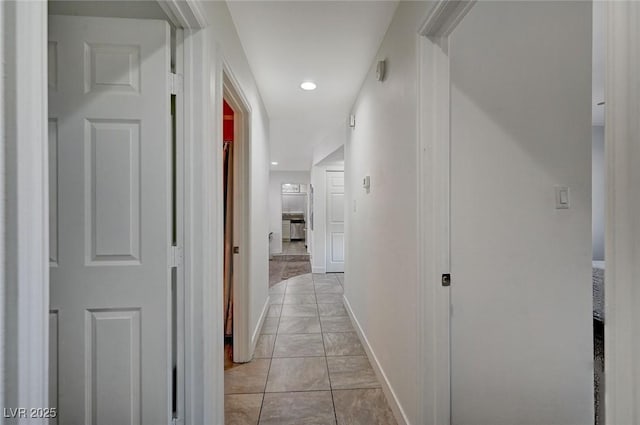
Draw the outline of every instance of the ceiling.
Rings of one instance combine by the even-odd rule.
[[[238,33],[270,118],[271,126],[271,160],[280,163],[271,169],[284,170],[310,170],[314,146],[336,137],[344,137],[348,114],[366,74],[372,63],[397,6],[397,1],[343,1],[307,0],[303,1],[229,1],[228,5]],[[304,92],[299,84],[306,79],[317,83],[317,90]]]

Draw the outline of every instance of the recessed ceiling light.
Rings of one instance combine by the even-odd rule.
[[[278,165],[278,162],[273,161],[272,163],[271,161],[271,165],[275,165],[273,166]]]
[[[302,83],[301,83],[300,87],[304,90],[310,91],[311,90],[315,90],[317,86],[316,84],[310,81],[306,81]]]

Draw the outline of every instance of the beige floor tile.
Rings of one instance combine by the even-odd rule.
[[[320,304],[342,304],[343,302],[343,294],[333,293],[317,293],[316,295],[317,303]]]
[[[254,358],[271,358],[273,353],[276,337],[276,335],[270,334],[264,334],[259,336],[256,346],[254,354]]]
[[[353,326],[349,317],[347,316],[324,316],[320,318],[321,322],[322,332],[353,332],[354,330]]]
[[[315,295],[311,293],[307,294],[287,293],[284,299],[284,304],[316,304],[316,299]]]
[[[257,393],[264,392],[266,382],[270,363],[270,359],[254,359],[253,361],[243,364],[235,364],[229,369],[225,370],[224,375],[225,394],[238,394]]]
[[[317,282],[314,284],[316,293],[334,293],[343,294],[343,287],[337,282]]]
[[[339,357],[327,357],[330,380],[332,389],[352,389],[375,388],[379,388],[380,385],[374,372],[366,356],[343,356]]]
[[[279,293],[281,294],[271,294],[269,300],[269,301],[271,305],[275,305],[282,304],[284,299],[284,293]]]
[[[306,334],[321,333],[320,321],[318,317],[281,317],[277,332],[278,334]]]
[[[302,304],[298,305],[282,305],[282,317],[315,317],[318,315],[317,308],[316,304]]]
[[[336,424],[331,391],[314,391],[312,392],[280,393],[269,393],[265,394],[264,401],[260,418],[260,425],[332,425]]]
[[[353,333],[323,333],[325,349],[327,356],[355,356],[366,355],[356,333],[352,332]]]
[[[326,390],[330,389],[326,360],[324,357],[308,357],[304,358],[273,358],[267,382],[266,392],[308,391],[319,390]]]
[[[267,314],[267,317],[279,317],[281,313],[282,309],[281,305],[271,305]]]
[[[322,335],[318,333],[314,334],[278,334],[276,339],[275,348],[273,352],[273,357],[310,357],[323,356],[325,355]]]
[[[320,316],[349,316],[343,304],[339,303],[340,304],[318,304],[318,311]]]
[[[287,282],[295,283],[304,282],[313,282],[313,280],[312,275],[307,273],[308,274],[304,274],[292,277],[287,280]]]
[[[256,425],[258,422],[262,404],[263,394],[234,394],[232,395],[225,395],[224,401],[225,415],[225,425]]]
[[[279,318],[277,317],[266,317],[261,331],[261,334],[273,334],[277,333],[278,328]]]
[[[287,286],[286,294],[301,294],[305,293],[310,294],[314,294],[315,292],[314,286],[313,282],[289,282]]]
[[[337,279],[334,274],[313,274],[312,277],[314,282],[335,282],[338,280]]]
[[[336,415],[338,420],[338,425],[396,425],[397,423],[381,389],[358,389],[354,390],[333,390]]]
[[[276,284],[269,288],[269,292],[270,294],[283,293],[285,292],[287,286],[287,282],[283,281]]]

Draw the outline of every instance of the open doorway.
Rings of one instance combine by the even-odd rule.
[[[593,1],[593,28],[592,35],[593,39],[592,66],[592,101],[591,105],[592,113],[592,273],[593,307],[594,385],[595,425],[605,424],[605,403],[604,396],[605,368],[604,329],[605,313],[604,309],[605,287],[605,207],[606,203],[605,178],[605,96],[604,92],[605,78],[605,20],[607,3],[603,1]]]
[[[282,216],[282,255],[307,255],[307,238],[306,238],[308,218],[308,185],[296,183],[282,183],[281,188]]]
[[[223,270],[223,324],[225,343],[225,361],[232,361],[233,357],[233,249],[234,244],[233,237],[233,222],[234,204],[233,199],[234,189],[233,184],[234,160],[234,111],[223,98],[223,197],[224,201],[223,210],[224,233]]]
[[[270,240],[269,283],[270,287],[284,280],[311,272],[309,248],[309,237],[312,224],[310,206],[311,196],[310,173],[305,171],[281,171],[271,170],[270,175],[269,192],[270,214]]]
[[[224,239],[223,259],[223,319],[225,346],[225,368],[231,367],[233,363],[243,363],[250,360],[251,347],[248,326],[248,308],[249,303],[248,284],[248,271],[249,245],[247,241],[249,234],[248,197],[249,167],[248,136],[249,109],[241,94],[226,71],[223,74],[223,101],[220,109],[223,137],[221,149],[223,162],[222,190],[223,198],[222,218]]]

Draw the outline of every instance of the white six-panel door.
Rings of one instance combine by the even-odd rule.
[[[164,21],[52,16],[49,22],[49,78],[51,173],[51,280],[50,287],[52,334],[52,370],[57,372],[57,385],[53,385],[52,403],[58,404],[60,424],[134,424],[157,425],[169,423],[171,410],[170,383],[170,270],[168,263],[170,250],[171,200],[170,98],[168,82],[170,67],[170,29]]]
[[[344,259],[345,245],[344,222],[344,171],[327,171],[326,191],[327,195],[327,247],[326,272],[344,272]]]

